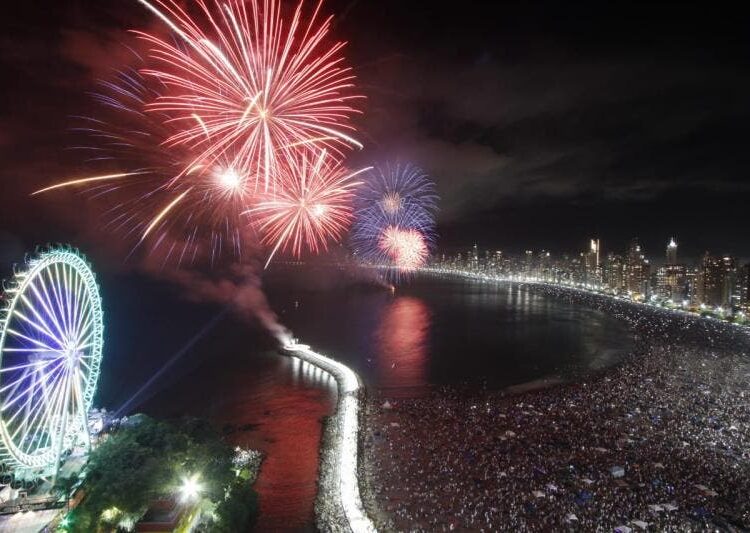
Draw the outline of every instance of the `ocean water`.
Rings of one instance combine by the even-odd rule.
[[[393,290],[381,284],[363,283],[332,269],[309,272],[281,269],[268,275],[267,286],[270,302],[281,323],[316,350],[348,363],[359,373],[368,387],[389,389],[393,394],[418,395],[433,387],[447,385],[501,389],[581,377],[618,362],[631,347],[632,339],[624,324],[600,312],[532,292],[523,287],[425,278],[414,280]],[[259,326],[230,315],[214,304],[186,302],[184,292],[135,276],[103,279],[108,334],[97,403],[113,410],[125,404],[128,412],[142,411],[159,417],[198,416],[213,420],[232,443],[263,450],[267,457],[256,485],[261,497],[261,516],[258,530],[297,531],[312,529],[322,418],[335,409],[335,382],[311,367],[276,354],[272,340]],[[156,375],[151,385],[140,391],[142,384]]]

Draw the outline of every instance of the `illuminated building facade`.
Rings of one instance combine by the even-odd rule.
[[[625,289],[637,299],[649,296],[649,284],[650,266],[649,262],[645,257],[642,247],[638,239],[634,237],[631,241],[628,251],[625,267]]]
[[[657,271],[656,282],[656,294],[661,297],[676,302],[681,302],[688,299],[689,291],[687,269],[684,265],[676,265],[672,264],[659,267]]]
[[[706,252],[702,258],[697,277],[696,297],[698,305],[731,309],[736,306],[734,299],[735,293],[734,289],[736,273],[736,260],[730,256],[717,257]]]
[[[656,293],[659,297],[676,302],[689,301],[688,270],[686,266],[678,264],[677,252],[678,246],[674,238],[671,238],[666,249],[666,263],[657,269],[655,284]]]
[[[625,266],[623,258],[621,255],[609,253],[604,267],[603,278],[604,285],[616,293],[623,292],[625,289]]]
[[[601,251],[599,239],[590,239],[589,250],[585,253],[583,258],[584,274],[584,282],[591,285],[600,285],[602,282],[602,276],[600,258],[600,253]]]
[[[738,272],[736,287],[737,297],[737,301],[739,310],[750,316],[750,263],[742,267]]]

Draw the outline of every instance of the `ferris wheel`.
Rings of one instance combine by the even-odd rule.
[[[98,378],[103,346],[103,323],[101,299],[94,275],[85,258],[76,251],[66,248],[52,248],[39,254],[27,261],[25,269],[16,271],[12,281],[5,286],[5,304],[0,319],[0,461],[21,475],[44,475],[57,471],[61,454],[80,444],[89,446],[88,418]]]

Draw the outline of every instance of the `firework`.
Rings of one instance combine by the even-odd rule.
[[[396,282],[403,275],[412,272],[424,264],[434,241],[434,222],[431,213],[415,202],[411,201],[402,203],[398,213],[392,214],[380,204],[375,204],[368,209],[357,211],[351,234],[351,241],[355,253],[364,263],[385,268],[385,275]]]
[[[196,162],[213,162],[228,154],[234,154],[252,182],[255,191],[267,193],[278,186],[277,179],[288,157],[297,157],[296,148],[311,146],[341,155],[348,147],[362,147],[352,136],[354,130],[349,121],[356,110],[352,103],[362,97],[354,91],[354,76],[340,54],[345,43],[326,44],[332,17],[321,19],[319,2],[308,19],[303,16],[303,2],[299,3],[290,19],[283,18],[279,0],[229,0],[224,3],[197,0],[197,12],[194,18],[174,0],[138,0],[162,20],[179,38],[178,44],[153,34],[137,32],[148,44],[154,68],[144,69],[144,73],[167,87],[166,93],[147,105],[149,112],[165,113],[180,128],[165,140],[166,147],[187,146],[196,153]]]
[[[429,254],[428,246],[422,233],[414,229],[402,229],[397,227],[389,226],[382,231],[378,244],[379,247],[391,260],[394,266],[401,272],[411,272],[422,266],[425,262]]]
[[[434,215],[438,200],[433,184],[424,172],[411,165],[388,165],[374,169],[368,174],[362,187],[358,188],[356,201],[357,209],[351,240],[355,254],[366,263],[386,268],[386,274],[397,280],[401,275],[412,272],[425,263],[434,240]]]
[[[407,203],[415,204],[428,211],[436,211],[438,198],[433,183],[426,174],[418,167],[408,164],[387,164],[374,168],[369,173],[361,188],[357,192],[357,206],[361,209],[368,209],[374,205],[378,205],[389,215],[396,216],[403,206]]]
[[[75,131],[84,135],[87,140],[75,148],[83,153],[88,163],[108,168],[125,167],[134,169],[128,172],[110,172],[88,177],[66,180],[38,190],[34,195],[64,188],[80,189],[96,200],[105,213],[104,230],[116,233],[131,241],[133,248],[144,245],[150,253],[161,252],[164,261],[193,262],[199,257],[213,262],[225,254],[240,259],[246,224],[242,215],[248,201],[246,171],[239,166],[239,159],[226,156],[210,162],[198,161],[193,152],[184,147],[167,147],[161,142],[177,131],[164,115],[144,112],[144,103],[158,99],[160,94],[155,85],[141,75],[137,68],[128,68],[116,73],[112,79],[101,82],[94,98],[97,105],[96,113],[89,117],[77,117]],[[138,56],[134,54],[134,63],[139,64]]]
[[[304,248],[316,253],[322,249],[326,249],[328,241],[337,239],[348,226],[352,217],[352,201],[355,187],[361,183],[355,181],[356,176],[366,171],[370,167],[353,172],[349,171],[323,150],[316,154],[305,150],[298,159],[289,161],[282,173],[285,177],[284,186],[246,211],[263,236],[263,243],[272,248],[266,267],[277,251],[288,249],[298,258]]]
[[[273,248],[271,254],[288,249],[298,256],[304,248],[316,252],[326,247],[327,240],[339,238],[351,218],[351,180],[339,162],[346,147],[357,146],[349,120],[354,111],[353,78],[341,55],[342,43],[326,45],[331,19],[321,20],[319,3],[309,18],[304,17],[301,2],[290,19],[283,19],[279,0],[214,2],[196,1],[194,17],[173,0],[141,1],[173,31],[169,39],[135,31],[149,46],[145,57],[133,51],[132,65],[101,85],[94,97],[99,107],[94,117],[81,117],[77,131],[87,134],[87,142],[77,148],[86,151],[88,162],[105,167],[99,174],[71,179],[42,188],[33,194],[68,188],[83,190],[103,206],[106,214],[106,230],[122,234],[137,246],[180,264],[200,260],[214,261],[227,255],[240,260],[244,248],[258,243],[254,228],[262,230],[261,241]],[[252,213],[253,226],[242,213]],[[281,229],[285,222],[290,224],[289,232]]]

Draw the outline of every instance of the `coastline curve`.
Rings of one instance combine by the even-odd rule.
[[[713,320],[725,326],[736,328],[750,334],[750,326],[717,319],[709,315],[705,316],[685,309],[662,307],[646,301],[640,301],[606,293],[599,287],[557,283],[536,279],[532,277],[518,276],[509,277],[461,269],[430,267],[422,267],[418,271],[428,274],[465,279],[482,283],[504,283],[543,287],[583,294],[610,299],[637,306],[641,306],[681,316],[691,317],[697,320]]]
[[[335,500],[341,507],[345,524],[334,523],[333,517],[323,517],[326,528],[330,531],[350,531],[354,533],[373,533],[377,531],[365,511],[361,500],[358,477],[360,395],[362,391],[362,385],[356,373],[345,365],[328,357],[314,351],[307,345],[289,341],[281,347],[282,354],[300,359],[319,368],[333,377],[337,381],[338,396],[336,413],[329,422],[333,424],[335,428],[326,428],[323,447],[327,444],[333,449],[321,451],[322,460],[319,487],[319,498]],[[331,475],[324,475],[324,466],[327,455],[330,460]],[[316,504],[316,515],[320,514]]]

